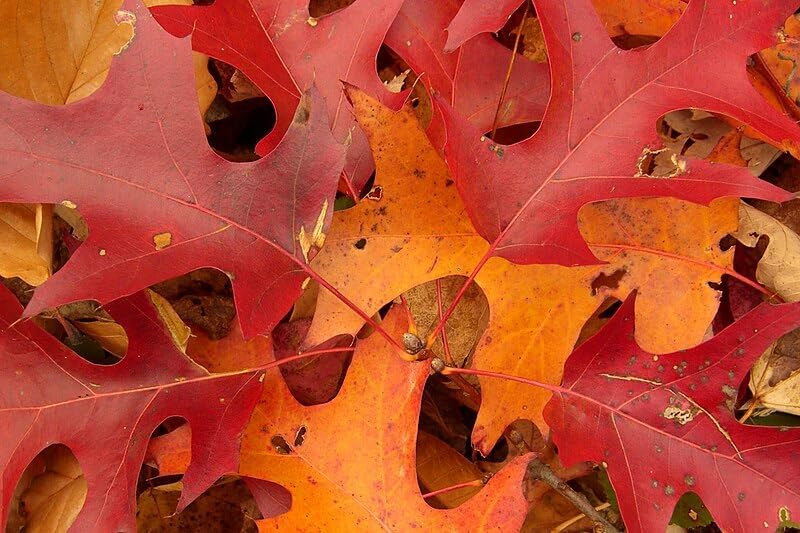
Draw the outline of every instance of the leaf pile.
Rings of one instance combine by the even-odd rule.
[[[6,531],[176,531],[218,525],[226,530],[585,530],[595,526],[648,532],[674,524],[744,532],[791,525],[800,511],[800,465],[793,459],[800,408],[800,285],[800,215],[795,198],[800,151],[797,4],[787,0],[669,0],[552,2],[424,0],[149,2],[44,2],[0,7],[0,244],[0,417],[7,431],[0,447],[0,515]]]

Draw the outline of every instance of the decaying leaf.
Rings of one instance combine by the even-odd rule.
[[[800,236],[789,228],[772,217],[743,202],[740,205],[740,220],[737,239],[745,245],[753,248],[763,235],[770,238],[765,252],[758,265],[756,272],[757,280],[774,291],[786,301],[795,301],[800,300]]]

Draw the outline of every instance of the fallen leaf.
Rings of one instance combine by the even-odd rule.
[[[286,513],[261,522],[262,530],[274,528],[309,531],[329,531],[343,524],[357,524],[359,529],[405,530],[422,527],[426,530],[455,529],[515,530],[520,527],[527,510],[522,490],[522,478],[529,455],[518,457],[495,475],[480,492],[454,510],[435,510],[422,499],[417,479],[415,450],[420,405],[426,380],[430,372],[428,361],[408,363],[381,335],[374,334],[357,344],[352,363],[339,394],[327,404],[304,407],[295,400],[277,374],[267,374],[264,383],[265,394],[255,411],[242,443],[239,473],[248,477],[268,480],[286,487],[291,494],[292,506]],[[188,444],[185,434],[173,432],[160,438],[159,449],[165,452],[164,462],[174,468]],[[382,326],[395,338],[407,330],[406,311],[394,307],[385,318]],[[150,453],[160,468],[161,460],[155,453]]]
[[[429,433],[420,431],[417,437],[416,458],[416,468],[419,484],[422,491],[430,492],[463,483],[482,479],[484,474],[477,466],[453,448]],[[426,499],[427,503],[437,508],[455,508],[467,501],[480,491],[481,487],[473,486],[446,492]]]
[[[665,37],[649,47],[622,52],[610,40],[590,1],[582,0],[567,7],[563,4],[544,3],[536,7],[548,48],[553,91],[541,126],[531,138],[510,146],[496,145],[439,97],[447,128],[446,159],[475,228],[491,244],[485,255],[503,257],[517,263],[591,264],[597,262],[578,230],[577,212],[586,203],[616,198],[644,196],[670,196],[704,205],[719,197],[746,196],[781,201],[792,195],[757,179],[740,167],[676,158],[679,171],[667,179],[654,179],[636,165],[662,145],[653,124],[667,112],[684,108],[699,108],[728,115],[757,129],[783,150],[800,145],[800,129],[791,119],[768,105],[749,83],[745,66],[747,56],[773,43],[775,32],[795,4],[781,0],[764,6],[747,3],[715,5],[706,9],[702,1],[692,1],[679,21]]]
[[[597,257],[612,262],[608,265],[574,268],[540,265],[517,266],[500,258],[490,258],[475,279],[489,301],[489,324],[475,351],[474,364],[482,368],[513,372],[535,379],[558,384],[565,359],[573,347],[585,322],[608,296],[623,299],[634,288],[642,294],[637,308],[638,340],[661,352],[700,344],[718,306],[718,291],[708,286],[731,267],[732,252],[719,249],[719,240],[737,227],[736,201],[724,200],[707,209],[677,200],[620,200],[587,206],[581,212],[581,225]],[[352,209],[336,213],[324,247],[311,266],[368,315],[409,288],[449,275],[466,275],[489,247],[473,229],[447,169],[408,109],[395,114],[359,91],[349,91],[356,116],[374,146],[377,169],[375,187],[383,190],[380,200],[364,200]],[[477,448],[487,455],[506,426],[521,415],[541,424],[541,409],[550,396],[546,391],[530,390],[514,382],[482,381],[483,399],[473,435]],[[306,345],[314,345],[340,333],[356,334],[364,321],[325,290],[321,290]],[[636,224],[637,220],[648,220],[652,224]]]
[[[800,325],[800,304],[762,305],[705,343],[690,350],[655,357],[633,343],[633,297],[628,300],[601,332],[579,347],[567,362],[562,390],[556,393],[545,411],[564,465],[586,460],[606,465],[628,531],[654,531],[666,527],[679,496],[690,490],[703,499],[720,530],[752,531],[779,527],[782,507],[787,514],[800,508],[800,486],[796,464],[789,459],[799,443],[797,430],[741,425],[731,413],[737,389],[757,357],[777,338]]]
[[[101,89],[88,98],[66,106],[48,107],[0,93],[0,101],[9,114],[0,130],[1,172],[18,178],[4,181],[0,193],[1,200],[60,203],[66,198],[80,210],[92,231],[70,260],[36,292],[26,310],[26,317],[68,302],[90,299],[105,303],[198,268],[212,266],[230,274],[243,331],[249,336],[268,330],[283,317],[301,291],[306,261],[295,238],[302,227],[316,229],[324,201],[332,198],[340,173],[344,149],[331,136],[322,98],[313,90],[304,100],[289,131],[269,156],[251,163],[235,163],[224,160],[209,148],[197,110],[189,43],[166,34],[138,2],[130,10],[136,21],[136,38],[116,60],[110,76]],[[115,146],[115,150],[98,150],[98,143]]]
[[[0,204],[0,242],[4,243],[0,251],[0,276],[8,278],[18,277],[31,285],[38,286],[48,279],[51,274],[53,259],[53,249],[52,206],[39,204]]]
[[[258,370],[212,376],[177,350],[167,329],[160,326],[156,309],[144,293],[110,304],[107,309],[129,334],[130,344],[127,356],[114,366],[99,366],[87,362],[29,321],[17,322],[21,309],[11,293],[4,288],[0,289],[0,342],[4,347],[0,373],[8,378],[0,396],[0,421],[5,429],[5,438],[0,445],[0,462],[5,476],[0,495],[0,505],[7,510],[14,487],[28,464],[43,449],[56,441],[70,448],[80,464],[88,490],[85,503],[72,527],[77,531],[134,531],[133,508],[137,477],[149,438],[154,429],[168,417],[183,416],[194,428],[192,462],[183,478],[185,488],[181,498],[181,509],[222,475],[235,469],[238,460],[239,434],[246,424],[261,389]],[[2,527],[8,518],[4,512]]]
[[[107,77],[112,57],[126,48],[134,33],[134,16],[116,17],[123,0],[51,0],[46,2],[4,2],[0,12],[0,18],[4,23],[4,30],[0,36],[0,63],[4,75],[0,77],[0,89],[13,95],[51,105],[70,103],[85,98],[101,86]]]
[[[375,71],[375,57],[386,33],[402,4],[402,0],[386,0],[376,4],[370,0],[358,0],[340,11],[318,18],[310,18],[307,0],[230,0],[206,6],[162,6],[153,9],[153,14],[166,30],[177,36],[191,35],[194,49],[237,67],[267,95],[276,107],[277,121],[275,128],[257,146],[257,153],[268,154],[277,145],[289,126],[300,96],[299,88],[305,89],[314,84],[327,103],[328,114],[336,141],[349,143],[345,165],[345,192],[356,199],[374,168],[366,140],[346,111],[341,86],[342,80],[367,89],[387,105],[396,108],[406,97],[405,93],[393,93],[387,90]]]
[[[14,509],[9,517],[9,526],[30,533],[65,533],[74,522],[86,498],[87,484],[78,461],[69,449],[62,445],[54,445],[46,448],[34,459],[22,475],[17,491],[20,493]]]
[[[770,238],[765,252],[758,264],[756,271],[756,277],[759,282],[772,289],[782,298],[786,301],[800,301],[800,237],[792,230],[772,217],[743,202],[740,205],[740,217],[739,229],[736,235],[738,240],[746,246],[754,247],[762,235]]]

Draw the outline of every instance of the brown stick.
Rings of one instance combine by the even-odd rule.
[[[577,492],[559,477],[555,473],[550,467],[538,459],[535,459],[528,464],[528,472],[534,478],[542,481],[551,487],[557,492],[569,500],[575,507],[579,511],[602,527],[605,533],[620,533],[618,529],[605,519],[586,498],[585,496]]]

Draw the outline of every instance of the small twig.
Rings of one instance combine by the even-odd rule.
[[[496,143],[495,137],[502,107],[506,94],[520,42],[524,27],[530,7],[530,3],[526,0],[523,15],[519,26],[511,56],[495,114],[490,137]]]
[[[582,513],[560,524],[551,530],[551,533],[558,533],[562,531],[573,524],[586,517],[587,516]],[[601,511],[611,506],[610,502],[606,502],[594,508],[597,511]]]
[[[579,493],[573,489],[564,481],[559,477],[555,473],[549,466],[538,459],[533,459],[528,466],[528,473],[534,478],[544,482],[571,502],[575,507],[579,511],[602,527],[605,533],[620,533],[618,529],[609,522],[589,502],[584,495]]]
[[[751,399],[751,404],[745,413],[738,419],[739,423],[745,423],[750,417],[758,406],[759,405],[755,398]]]

